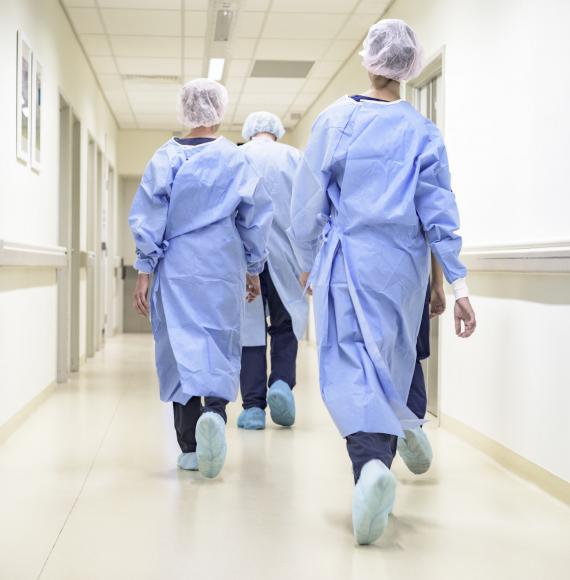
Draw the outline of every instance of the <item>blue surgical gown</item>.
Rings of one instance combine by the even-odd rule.
[[[248,160],[262,177],[273,202],[273,220],[268,245],[269,253],[268,266],[271,277],[283,304],[291,317],[293,330],[298,340],[305,335],[308,315],[308,304],[299,281],[301,270],[287,231],[290,226],[290,212],[293,181],[301,156],[298,150],[288,145],[279,143],[272,140],[257,138],[241,147]],[[265,314],[262,301],[256,301],[246,305],[246,315],[242,334],[244,346],[260,346],[266,343]]]
[[[245,273],[258,274],[263,270],[267,256],[267,244],[272,216],[272,204],[260,178],[237,146],[222,137],[212,142],[196,146],[185,146],[172,139],[157,150],[146,169],[132,205],[129,221],[137,249],[136,269],[155,275],[150,297],[151,315],[161,399],[185,404],[191,396],[214,396],[234,401],[238,392],[241,349],[241,327],[244,309]]]
[[[464,277],[466,271],[459,258],[461,239],[457,234],[459,219],[455,198],[451,190],[446,151],[439,130],[406,102],[357,101],[345,96],[325,110],[315,122],[308,146],[294,182],[291,234],[303,269],[310,272],[313,287],[322,397],[343,437],[358,431],[403,435],[403,429],[414,428],[421,422],[406,406],[416,358],[416,343],[428,280],[430,248],[440,263],[448,282]]]

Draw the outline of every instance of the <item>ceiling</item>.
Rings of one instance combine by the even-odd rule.
[[[224,57],[226,62],[222,81],[229,89],[230,99],[223,130],[238,130],[248,113],[260,109],[269,110],[281,116],[287,128],[292,129],[364,37],[369,26],[381,16],[391,0],[67,0],[61,0],[91,63],[120,127],[127,129],[181,129],[176,117],[177,94],[180,84],[192,78],[207,76],[209,58]],[[258,60],[291,61],[314,61],[306,78],[267,78],[250,76]],[[214,41],[217,14],[220,9],[230,9],[233,14],[228,42]],[[291,63],[287,75],[296,67]]]

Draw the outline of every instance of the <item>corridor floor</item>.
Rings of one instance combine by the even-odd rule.
[[[302,347],[297,394],[298,423],[290,431],[270,424],[265,432],[245,432],[235,428],[239,405],[229,406],[228,459],[221,477],[213,481],[176,469],[177,450],[170,406],[159,403],[154,372],[152,340],[149,335],[125,335],[115,338],[66,385],[59,387],[0,445],[0,580],[219,580],[322,580],[414,579],[487,580],[566,579],[570,577],[570,509],[508,472],[445,430],[427,426],[437,459],[430,473],[414,478],[397,459],[394,469],[400,483],[395,508],[386,534],[374,547],[354,547],[350,516],[352,477],[343,441],[337,434],[320,400],[314,348]]]

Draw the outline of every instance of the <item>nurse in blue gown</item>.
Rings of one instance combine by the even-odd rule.
[[[240,381],[244,409],[238,419],[238,427],[246,429],[263,429],[265,425],[265,409],[268,403],[273,421],[278,425],[291,426],[295,419],[295,403],[292,391],[296,382],[296,363],[298,342],[306,332],[308,305],[299,281],[301,270],[287,232],[290,225],[290,210],[292,190],[292,182],[301,158],[300,152],[291,146],[277,142],[286,133],[280,118],[269,112],[260,111],[250,114],[243,125],[242,136],[247,142],[242,148],[248,160],[262,177],[273,202],[273,222],[268,244],[269,259],[261,275],[262,300],[256,300],[246,305],[246,315],[243,331],[242,367]],[[267,377],[267,334],[271,340],[270,354],[271,372]],[[265,322],[268,313],[269,325]]]
[[[144,317],[150,312],[154,339],[161,400],[173,403],[176,433],[182,451],[177,464],[184,469],[199,470],[205,477],[215,477],[223,467],[226,454],[225,423],[227,402],[236,399],[239,383],[241,344],[241,331],[247,282],[247,300],[253,300],[260,292],[259,274],[263,271],[267,257],[267,244],[272,216],[272,204],[261,180],[238,147],[223,137],[215,137],[227,104],[227,91],[221,84],[205,79],[198,79],[185,84],[180,95],[180,121],[191,130],[186,138],[172,138],[158,149],[148,164],[133,202],[129,219],[137,250],[135,267],[139,270],[134,306]],[[151,274],[154,282],[147,299]]]
[[[357,543],[370,544],[384,532],[394,502],[396,481],[390,470],[396,437],[405,437],[411,452],[421,453],[421,420],[407,405],[417,357],[416,345],[428,283],[430,248],[455,292],[455,323],[458,336],[469,337],[475,329],[475,316],[467,297],[466,270],[460,260],[459,214],[451,187],[446,150],[439,130],[399,96],[400,82],[417,76],[421,69],[421,51],[413,30],[401,20],[381,20],[369,30],[361,55],[372,85],[364,94],[342,97],[320,114],[313,127],[310,140],[294,183],[291,234],[304,272],[302,279],[313,286],[322,397],[341,435],[346,438],[356,483],[353,498],[353,528]]]

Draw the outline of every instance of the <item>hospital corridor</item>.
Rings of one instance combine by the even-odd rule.
[[[288,579],[565,580],[570,577],[570,374],[568,367],[570,312],[569,66],[570,2],[559,0],[0,0],[0,168],[0,580],[237,580]]]

